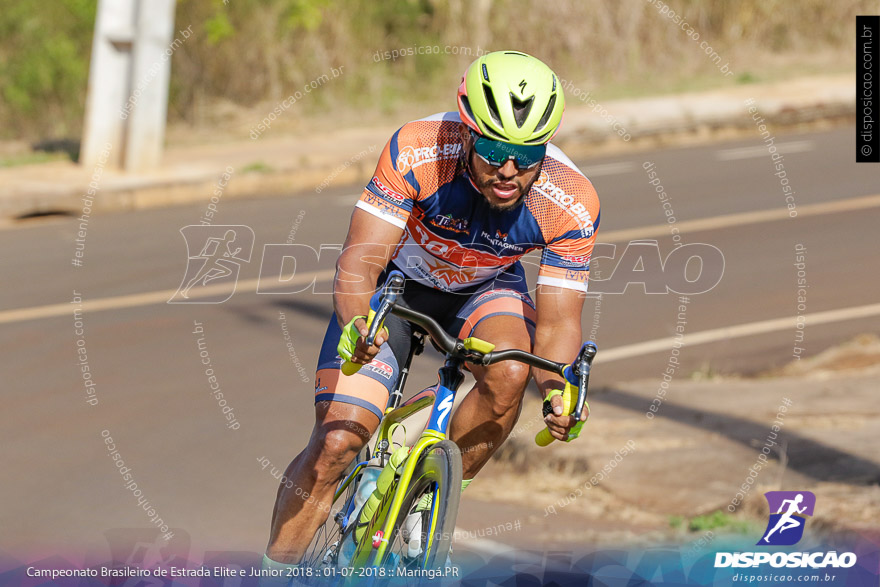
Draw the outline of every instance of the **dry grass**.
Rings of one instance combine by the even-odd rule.
[[[691,25],[701,39],[694,41],[650,0],[493,0],[400,0],[378,4],[364,0],[322,1],[276,1],[230,0],[229,5],[193,0],[181,3],[177,17],[179,27],[193,22],[199,34],[176,55],[174,115],[196,123],[207,119],[211,105],[221,98],[240,106],[272,105],[334,67],[344,66],[345,75],[310,95],[293,116],[310,116],[331,106],[386,113],[417,104],[450,106],[450,88],[457,84],[463,70],[479,51],[513,48],[535,54],[552,65],[561,77],[601,97],[675,91],[796,74],[852,68],[854,15],[869,11],[871,4],[865,0],[829,3],[823,0],[714,2],[693,0],[670,0],[667,5]],[[376,60],[377,52],[436,46],[457,48],[459,55],[431,54]],[[716,65],[699,45],[705,40],[723,60]],[[736,75],[725,77],[717,69],[725,61]]]
[[[812,73],[851,71],[854,67],[854,15],[874,12],[870,0],[740,0],[734,1],[670,0],[665,4],[691,26],[701,40],[695,41],[661,10],[662,0],[388,0],[179,0],[174,30],[192,28],[192,36],[173,54],[169,119],[194,128],[228,128],[238,118],[261,118],[285,98],[336,67],[345,73],[311,93],[283,115],[284,124],[300,131],[325,125],[330,112],[335,125],[365,124],[392,115],[397,120],[454,107],[453,92],[465,67],[481,51],[518,48],[548,61],[561,77],[601,100],[624,96],[666,93]],[[63,0],[68,9],[62,20],[22,0],[9,0],[13,7],[0,18],[0,82],[5,100],[0,100],[1,137],[31,139],[78,135],[82,122],[93,23],[92,4],[78,0]],[[382,53],[436,46],[439,53],[405,55],[396,59],[380,59]],[[721,61],[715,64],[699,45],[705,40]],[[726,62],[734,75],[725,77],[717,69]],[[40,31],[55,31],[49,40]]]

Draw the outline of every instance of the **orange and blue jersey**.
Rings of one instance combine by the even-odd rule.
[[[391,261],[409,278],[397,303],[436,318],[444,330],[460,338],[472,337],[482,323],[500,316],[520,317],[533,337],[538,318],[520,259],[532,250],[542,250],[538,283],[586,292],[592,250],[599,221],[599,202],[592,184],[559,149],[549,144],[541,172],[520,206],[504,212],[492,209],[459,163],[462,148],[458,112],[444,113],[406,124],[395,133],[382,152],[376,171],[356,206],[404,230]],[[340,367],[343,362],[336,349],[342,331],[335,315],[330,320],[319,356],[314,401],[345,403],[360,406],[380,419],[411,349],[413,325],[391,314],[385,321],[390,336],[375,358],[352,377],[341,376]]]
[[[549,144],[540,174],[521,205],[512,210],[500,211],[492,209],[459,164],[462,147],[459,131],[460,118],[458,112],[447,112],[405,124],[392,137],[383,150],[375,173],[356,206],[405,230],[392,258],[393,263],[410,278],[441,291],[458,291],[495,278],[518,263],[523,256],[533,250],[542,250],[538,284],[587,291],[589,264],[600,218],[598,197],[591,183],[557,147]]]

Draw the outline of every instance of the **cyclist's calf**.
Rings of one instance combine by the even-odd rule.
[[[335,489],[345,470],[371,436],[378,423],[378,418],[364,408],[337,402],[320,402],[316,407],[316,424],[308,445],[288,467],[286,474],[292,485],[282,483],[279,489],[267,553],[271,559],[280,562],[294,563],[299,561],[316,530],[327,518]]]

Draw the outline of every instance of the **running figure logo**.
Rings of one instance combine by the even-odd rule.
[[[816,498],[813,493],[806,491],[772,491],[765,493],[770,509],[769,521],[763,536],[757,544],[762,545],[794,545],[802,538],[807,516],[813,516]]]
[[[187,246],[188,260],[186,271],[180,286],[168,303],[221,303],[227,300],[233,295],[242,263],[250,262],[255,238],[252,228],[242,225],[191,225],[181,228]],[[193,251],[199,251],[194,256]]]

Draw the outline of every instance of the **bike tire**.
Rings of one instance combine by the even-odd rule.
[[[430,446],[420,457],[409,484],[405,489],[405,494],[398,517],[390,536],[384,564],[401,565],[412,569],[414,565],[421,569],[435,568],[438,564],[444,566],[451,547],[461,492],[462,468],[461,452],[457,445],[449,440],[444,440]],[[433,494],[433,507],[421,513],[421,551],[417,558],[402,555],[409,548],[404,536],[403,527],[409,514],[413,513],[419,501],[427,493]],[[397,557],[397,562],[392,561],[392,557]],[[425,544],[429,544],[426,553]]]

